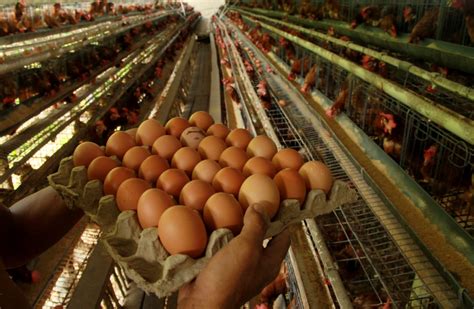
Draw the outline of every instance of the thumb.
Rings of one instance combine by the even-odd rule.
[[[244,225],[240,234],[239,237],[245,238],[245,239],[253,244],[261,247],[263,242],[265,233],[268,227],[269,222],[269,218],[264,206],[261,204],[254,204],[247,209],[245,213],[244,220]]]

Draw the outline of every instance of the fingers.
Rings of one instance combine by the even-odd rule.
[[[274,279],[278,273],[280,269],[281,264],[287,253],[290,245],[290,233],[288,229],[286,229],[276,236],[269,242],[267,246],[264,250],[263,255],[261,262],[265,264],[265,268],[268,270],[266,275],[268,275],[267,280],[269,281]]]
[[[256,204],[249,207],[246,211],[244,218],[244,225],[241,232],[240,237],[244,238],[249,241],[254,245],[261,247],[264,239],[264,236],[268,226],[269,219],[264,207],[260,204]]]

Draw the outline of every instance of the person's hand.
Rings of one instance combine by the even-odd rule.
[[[258,293],[277,276],[282,262],[288,250],[290,243],[290,237],[287,229],[272,239],[264,249],[263,246],[264,235],[268,227],[269,219],[262,205],[255,205],[248,208],[245,214],[243,228],[240,234],[214,256],[194,281],[181,289],[179,294],[178,303],[178,308],[238,308]]]

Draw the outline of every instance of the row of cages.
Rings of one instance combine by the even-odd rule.
[[[138,76],[127,74],[129,82],[125,82],[114,77],[120,69],[112,68],[103,73],[97,80],[96,90],[91,93],[86,90],[82,95],[78,95],[78,103],[86,98],[90,98],[87,108],[66,110],[61,117],[57,117],[55,111],[50,110],[47,116],[41,115],[46,119],[51,116],[55,122],[29,140],[25,142],[18,148],[9,153],[1,153],[4,149],[0,149],[0,178],[5,178],[5,175],[10,175],[5,181],[0,184],[0,188],[8,191],[17,190],[23,183],[27,183],[29,177],[57,154],[59,150],[73,142],[78,142],[77,138],[90,140],[99,144],[104,144],[110,134],[119,129],[125,129],[135,125],[141,115],[143,105],[150,105],[159,90],[164,86],[162,72],[166,61],[172,61],[176,55],[177,50],[181,49],[183,40],[189,33],[184,31],[175,43],[174,48],[168,48],[153,64],[147,71]],[[42,134],[51,136],[51,130],[56,130],[53,138],[45,144],[41,144],[38,151],[30,150],[38,148],[36,144],[30,145],[30,140],[36,143],[36,139],[43,139]],[[96,92],[111,82],[117,84],[105,92],[104,91]],[[113,94],[119,91],[124,92],[118,97]],[[3,137],[0,141],[3,140],[11,144],[7,137]],[[138,63],[140,67],[148,64],[150,60],[146,63]],[[101,115],[96,122],[91,121]],[[63,127],[62,131],[56,131]],[[8,143],[2,143],[4,147]],[[55,124],[60,121],[60,125]]]
[[[414,270],[407,262],[403,254],[362,198],[357,201],[339,208],[330,214],[318,217],[317,222],[323,232],[326,243],[354,307],[357,308],[393,306],[397,308],[440,308],[429,289],[417,276]],[[327,164],[335,178],[353,185],[350,179],[313,127],[297,109],[288,104],[286,111],[296,123],[290,122],[282,108],[277,102],[281,99],[288,100],[285,96],[285,89],[267,89],[271,94],[271,99],[265,110],[280,142],[285,148],[291,148],[304,153],[308,160],[315,159],[321,160]],[[294,269],[288,256],[284,272],[289,288],[285,298],[292,308],[304,308]],[[263,77],[258,73],[258,69],[253,63],[254,73],[249,75],[250,80],[255,89]],[[237,48],[245,61],[252,64],[252,59],[244,52],[245,48]],[[338,307],[337,298],[330,284],[326,283],[329,287],[332,299]]]
[[[394,160],[457,221],[460,226],[470,234],[474,236],[474,209],[472,193],[474,184],[474,145],[469,144],[380,90],[333,63],[304,48],[294,45],[296,57],[288,57],[285,47],[279,46],[273,49],[276,55],[291,68],[295,59],[304,59],[300,69],[297,73],[297,80],[303,82],[311,67],[315,66],[316,70],[315,86],[310,90],[317,90],[333,102],[340,98],[342,92],[348,92],[344,107],[345,114]],[[406,72],[395,72],[391,75],[404,77],[405,85],[412,88],[425,89],[430,84],[426,82],[422,85],[413,77],[409,77]],[[386,132],[383,128],[383,123],[389,119],[393,120],[395,128],[390,132]],[[279,38],[274,33],[269,33],[277,42]],[[425,94],[421,89],[421,96]]]
[[[156,22],[150,26],[139,26],[123,34],[105,39],[99,43],[89,45],[79,50],[71,52],[63,56],[49,59],[43,62],[36,62],[26,66],[23,68],[0,76],[0,111],[11,109],[20,104],[25,104],[31,106],[39,101],[53,97],[72,84],[88,79],[94,76],[104,68],[113,63],[120,54],[126,55],[134,43],[149,36],[157,31],[163,30],[167,23],[171,21],[174,17],[167,17]],[[71,96],[70,101],[74,100]]]
[[[163,5],[156,1],[150,1],[142,0],[138,1],[120,0],[114,1],[98,0],[96,1],[66,1],[48,2],[42,1],[25,3],[25,1],[20,1],[13,3],[0,6],[0,36],[18,33],[44,31],[48,28],[54,28],[66,25],[74,25],[83,22],[87,22],[104,19],[108,16],[121,15],[146,11],[155,8],[163,8]],[[168,6],[179,7],[176,3]]]
[[[363,64],[368,68],[380,74],[384,78],[388,79],[407,89],[420,94],[424,97],[453,111],[469,119],[474,120],[474,102],[465,97],[440,87],[438,87],[422,77],[412,74],[402,68],[381,62],[371,57],[364,58],[362,54],[344,46],[329,42],[319,37],[304,33],[298,33],[298,36],[309,42],[315,44],[357,64]],[[450,73],[450,78],[454,81],[465,86],[470,87],[474,86],[470,75],[458,73]],[[410,59],[408,60],[425,71],[442,70],[443,68],[438,67],[434,64],[426,63],[416,59]],[[308,71],[313,63],[305,54],[297,54],[297,58],[301,60],[302,64],[301,69],[303,74]],[[295,30],[270,22],[272,25],[290,33]],[[273,51],[278,51],[274,47]]]
[[[290,0],[286,1],[264,0],[243,0],[241,5],[246,6],[275,10],[286,11],[290,14],[295,15],[301,14],[302,5],[310,5],[321,12],[316,14],[323,18],[335,19],[351,23],[355,20],[363,8],[369,7],[375,7],[381,16],[392,15],[394,23],[399,33],[410,33],[418,21],[427,13],[435,10],[439,11],[437,22],[431,26],[437,31],[433,31],[431,38],[438,40],[469,46],[474,45],[474,25],[472,21],[474,18],[474,5],[471,0],[415,0],[411,1],[405,0],[400,1],[392,0],[360,0],[356,1],[344,0]],[[379,25],[374,20],[374,25]],[[310,14],[303,12],[303,15]]]

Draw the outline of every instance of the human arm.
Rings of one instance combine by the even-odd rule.
[[[213,257],[197,277],[195,281],[181,289],[179,295],[178,308],[237,308],[257,294],[277,276],[282,262],[288,250],[290,243],[289,233],[287,229],[275,237],[268,243],[267,247],[263,249],[264,234],[268,227],[268,217],[266,218],[265,210],[258,204],[247,209],[244,219],[244,226],[240,235],[236,237]]]
[[[77,209],[71,210],[67,208],[60,196],[52,187],[47,187],[30,195],[14,204],[10,208],[0,207],[0,256],[6,268],[16,267],[22,265],[51,246],[63,237],[83,215],[82,210]]]

